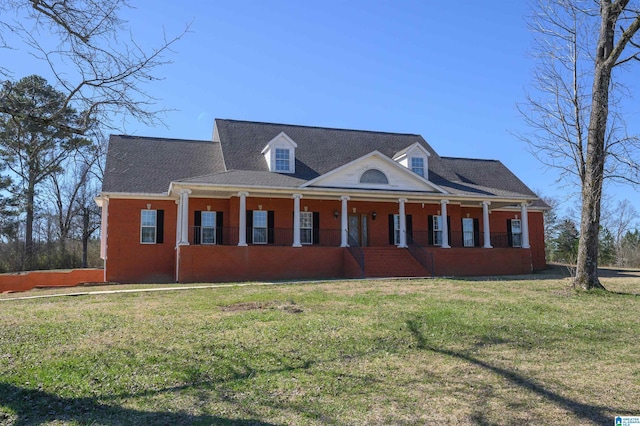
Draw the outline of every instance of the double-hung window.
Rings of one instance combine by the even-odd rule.
[[[267,211],[258,210],[254,210],[253,213],[253,240],[252,240],[254,244],[265,244],[268,242],[267,237]]]
[[[519,219],[512,219],[511,222],[512,245],[514,247],[522,247],[522,233],[521,220]]]
[[[424,158],[420,157],[411,157],[411,170],[417,174],[423,177],[425,176],[424,171]]]
[[[201,214],[201,226],[200,230],[201,236],[201,244],[216,244],[216,212],[207,211],[203,211]]]
[[[146,244],[156,244],[157,215],[157,210],[141,210],[141,243]]]
[[[290,172],[290,150],[282,148],[275,148],[275,171]]]
[[[442,216],[440,215],[434,215],[433,218],[433,245],[436,246],[441,246],[442,244]]]
[[[300,238],[302,244],[313,244],[313,212],[300,212]]]
[[[463,238],[463,247],[474,247],[474,222],[473,218],[462,218]]]

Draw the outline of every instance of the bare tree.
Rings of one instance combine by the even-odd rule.
[[[624,236],[630,231],[636,228],[637,221],[640,217],[637,210],[627,198],[623,200],[618,200],[615,204],[611,202],[612,208],[607,208],[603,205],[602,212],[602,226],[610,230],[612,234],[615,244],[617,250],[619,250]]]
[[[70,0],[64,1],[32,0],[0,0],[0,48],[19,48],[1,36],[4,31],[15,35],[25,49],[48,66],[56,81],[52,83],[57,91],[65,93],[65,100],[59,108],[44,116],[33,116],[14,103],[6,96],[0,96],[0,113],[39,122],[43,125],[60,122],[60,117],[68,107],[72,107],[83,114],[80,120],[67,126],[66,130],[76,134],[84,134],[98,122],[102,128],[109,128],[114,116],[123,113],[141,122],[152,124],[157,123],[159,111],[153,109],[155,101],[143,88],[144,84],[159,79],[154,73],[158,67],[167,63],[165,57],[173,44],[183,36],[188,29],[174,37],[164,39],[157,48],[145,52],[133,39],[122,38],[131,32],[127,22],[120,18],[121,9],[129,7],[127,0]],[[0,76],[10,79],[11,73],[6,63],[0,67]],[[13,19],[10,12],[18,18]]]
[[[579,184],[582,203],[581,209],[580,236],[574,287],[585,289],[604,288],[598,278],[598,242],[603,184],[605,178],[628,183],[640,183],[640,163],[637,159],[640,152],[640,141],[635,137],[628,136],[620,112],[616,107],[620,99],[621,87],[613,75],[613,70],[640,58],[640,47],[636,35],[640,26],[640,9],[631,7],[629,0],[601,0],[597,2],[586,0],[539,0],[529,24],[535,33],[534,54],[537,60],[533,84],[534,91],[528,95],[520,110],[532,133],[520,136],[528,143],[531,150],[545,165],[560,169],[563,182]]]

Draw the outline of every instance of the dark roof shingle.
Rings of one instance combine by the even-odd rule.
[[[177,180],[195,176],[223,172],[225,169],[219,144],[211,141],[199,141],[116,135],[110,137],[102,190],[106,192],[161,193],[166,193],[171,182]]]

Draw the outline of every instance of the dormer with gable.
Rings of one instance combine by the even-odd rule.
[[[264,156],[268,166],[269,171],[279,173],[287,173],[291,174],[295,173],[295,149],[297,148],[297,144],[285,133],[281,132],[266,145],[261,152]]]
[[[400,151],[394,155],[393,160],[397,162],[422,177],[428,180],[428,159],[430,154],[420,143],[414,143],[414,144]]]

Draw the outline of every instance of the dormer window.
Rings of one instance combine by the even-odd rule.
[[[276,148],[275,153],[275,172],[290,172],[290,150],[283,148]]]
[[[398,163],[411,170],[418,175],[428,180],[428,159],[430,154],[426,148],[418,143],[414,143],[414,144],[395,154],[393,158]]]
[[[297,144],[283,132],[282,132],[271,140],[264,148],[261,153],[264,155],[269,171],[280,173],[295,173],[295,149],[297,148]]]
[[[411,170],[415,173],[423,177],[425,176],[424,171],[424,158],[422,157],[411,157]]]

